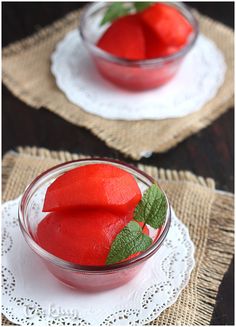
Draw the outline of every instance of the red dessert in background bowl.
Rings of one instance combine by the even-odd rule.
[[[181,3],[176,2],[168,3],[155,3],[142,11],[137,13],[132,13],[116,19],[111,23],[100,26],[100,23],[111,3],[98,2],[87,5],[82,14],[80,20],[80,34],[84,44],[93,60],[98,70],[106,79],[119,86],[129,90],[143,90],[155,88],[165,84],[173,78],[177,72],[184,58],[194,45],[198,35],[198,24],[191,12],[186,6]],[[133,5],[127,1],[126,6]]]
[[[36,178],[26,189],[19,204],[19,220],[21,229],[26,241],[31,249],[41,258],[48,269],[57,279],[69,286],[86,291],[102,291],[120,286],[131,280],[141,269],[146,261],[158,251],[169,230],[171,215],[168,201],[163,191],[167,208],[164,224],[158,229],[151,229],[140,222],[144,234],[149,235],[152,239],[152,244],[144,251],[136,253],[116,263],[106,264],[106,259],[112,242],[116,236],[133,218],[133,212],[142,195],[155,181],[143,172],[136,168],[115,160],[103,159],[83,159],[69,162],[59,165],[48,170]]]

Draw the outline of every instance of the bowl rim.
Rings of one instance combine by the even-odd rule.
[[[171,219],[171,208],[167,196],[156,180],[141,170],[134,166],[115,159],[94,157],[95,158],[87,158],[69,161],[56,165],[40,174],[27,186],[20,200],[18,208],[18,217],[20,228],[27,243],[33,251],[45,260],[50,262],[65,269],[73,270],[78,272],[95,273],[101,273],[128,268],[132,267],[146,260],[154,254],[159,249],[167,235],[170,227]],[[165,221],[160,236],[152,244],[148,249],[135,257],[128,260],[113,264],[100,266],[82,265],[67,261],[52,254],[41,247],[34,239],[26,226],[24,218],[24,210],[27,205],[27,200],[29,196],[35,194],[32,191],[36,184],[40,182],[44,178],[57,170],[76,163],[84,163],[82,162],[99,163],[103,163],[114,164],[118,166],[124,166],[138,174],[146,178],[149,182],[153,183],[155,182],[164,194],[167,202],[167,212]]]
[[[92,2],[92,3],[85,5],[81,12],[80,19],[79,30],[80,36],[85,46],[93,52],[98,56],[109,61],[122,65],[129,66],[142,66],[142,67],[155,65],[167,63],[175,60],[185,56],[192,48],[196,41],[199,34],[199,25],[197,20],[193,14],[188,6],[182,3],[178,2],[163,2],[169,5],[174,6],[183,16],[183,12],[185,13],[184,17],[185,16],[193,28],[192,36],[190,41],[184,45],[181,49],[173,54],[168,55],[164,57],[155,58],[151,59],[147,59],[137,60],[127,59],[113,55],[108,52],[101,49],[87,39],[85,34],[84,27],[87,16],[90,10],[98,8],[108,4],[110,2]]]

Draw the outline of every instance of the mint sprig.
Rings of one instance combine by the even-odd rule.
[[[152,2],[148,2],[148,1],[146,2],[135,2],[133,3],[136,10],[136,12],[142,11],[147,8],[152,4],[154,3]]]
[[[142,198],[135,209],[134,214],[134,218],[136,221],[143,222],[147,224],[156,229],[161,227],[163,224],[165,220],[167,208],[167,204],[165,196],[161,190],[160,190],[156,184],[153,184],[152,186],[147,189]]]
[[[106,264],[112,264],[120,261],[127,258],[131,255],[140,251],[144,251],[147,248],[152,244],[152,239],[148,236],[143,233],[141,228],[139,224],[134,221],[130,221],[116,237],[112,244],[110,252],[107,259]]]
[[[124,16],[128,15],[130,13],[135,12],[139,12],[145,9],[152,4],[154,3],[152,2],[134,2],[130,5],[128,6],[124,3],[126,2],[115,2],[111,4],[106,11],[104,16],[101,22],[100,21],[100,26],[101,26],[107,23],[112,22],[118,18]]]
[[[100,26],[101,26],[109,22],[111,22],[120,17],[123,16],[127,15],[130,12],[131,8],[127,7],[125,7],[123,3],[119,2],[113,2],[108,8],[101,22],[100,21]]]
[[[144,193],[143,197],[136,207],[134,213],[134,221],[129,222],[121,231],[116,237],[113,242],[111,246],[110,251],[107,258],[106,264],[111,264],[116,263],[128,258],[129,256],[138,252],[146,250],[152,243],[152,239],[148,236],[144,234],[142,229],[137,222],[143,222],[145,226],[147,224],[155,229],[159,228],[164,224],[167,210],[167,202],[165,196],[156,184],[152,184]]]

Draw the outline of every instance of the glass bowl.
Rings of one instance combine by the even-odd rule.
[[[164,224],[159,232],[154,230],[150,231],[150,235],[153,239],[153,243],[147,250],[128,260],[115,264],[100,266],[84,266],[63,260],[51,254],[38,245],[35,239],[38,223],[48,214],[42,212],[45,194],[48,187],[56,178],[68,171],[77,167],[97,163],[104,163],[116,166],[128,172],[133,175],[138,183],[142,194],[155,180],[136,168],[115,160],[103,159],[82,159],[61,164],[50,169],[38,176],[26,189],[20,201],[18,213],[21,230],[28,245],[42,260],[50,272],[59,280],[69,286],[86,291],[102,291],[114,288],[124,284],[133,278],[137,274],[148,259],[158,251],[168,232],[170,226],[171,216],[170,207],[167,199],[168,207],[166,218]]]
[[[121,58],[111,54],[97,47],[96,43],[109,25],[107,24],[101,27],[100,22],[107,8],[111,4],[108,2],[96,2],[86,6],[81,15],[79,29],[82,40],[93,60],[99,72],[107,79],[117,85],[129,90],[142,90],[151,89],[165,84],[174,77],[187,53],[191,50],[198,36],[198,24],[188,7],[178,2],[167,2],[168,5],[177,9],[188,21],[192,25],[193,31],[189,38],[187,43],[177,52],[171,55],[155,59],[137,60],[130,60]]]

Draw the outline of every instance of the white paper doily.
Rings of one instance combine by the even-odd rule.
[[[126,91],[114,85],[102,77],[97,70],[82,43],[77,29],[67,34],[65,38],[58,44],[55,51],[52,55],[52,60],[51,71],[55,77],[57,86],[64,92],[69,101],[90,113],[95,114],[107,119],[137,120],[148,119],[161,119],[181,117],[194,112],[200,109],[210,100],[215,96],[219,88],[223,83],[226,70],[226,66],[222,52],[216,46],[213,41],[200,34],[194,47],[186,57],[177,75],[166,85],[158,89],[140,92]]]
[[[17,214],[19,199],[5,203],[2,207],[2,287],[2,311],[9,320],[17,324],[24,325],[70,325],[74,326],[81,325],[142,325],[153,320],[165,309],[174,303],[182,290],[187,284],[194,265],[194,246],[189,236],[188,230],[180,221],[173,212],[171,226],[167,237],[159,251],[148,261],[137,277],[125,285],[116,289],[100,293],[88,294],[64,286],[49,273],[39,258],[33,253],[26,243],[18,225]]]

